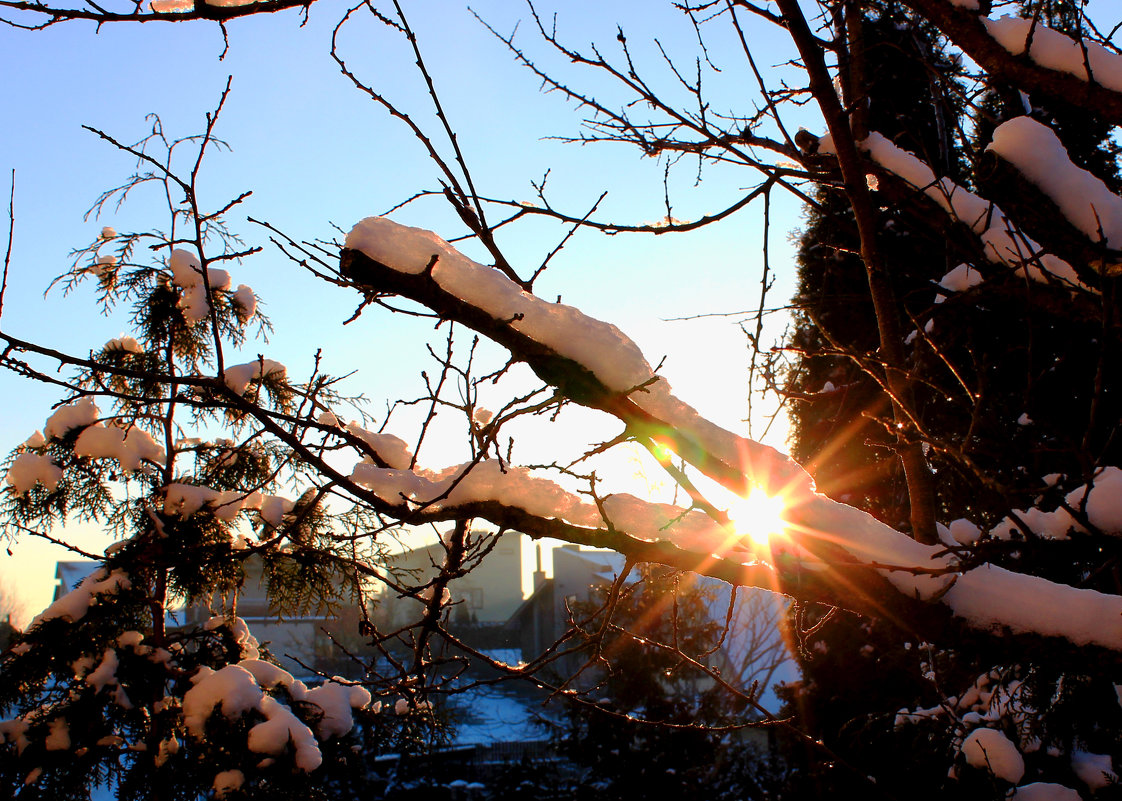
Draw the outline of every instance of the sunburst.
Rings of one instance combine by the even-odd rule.
[[[773,538],[781,535],[785,532],[787,524],[783,517],[785,505],[781,497],[768,495],[759,489],[753,489],[746,498],[737,499],[729,508],[727,512],[730,522],[737,534],[748,537],[757,548],[769,547]]]

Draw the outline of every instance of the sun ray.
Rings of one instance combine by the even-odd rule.
[[[773,538],[780,536],[786,531],[787,524],[783,517],[783,513],[785,506],[782,498],[778,496],[770,496],[757,488],[752,490],[746,498],[738,499],[730,505],[727,514],[732,525],[737,534],[748,537],[757,548],[762,549],[769,547]]]

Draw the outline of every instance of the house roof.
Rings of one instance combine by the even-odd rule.
[[[58,583],[54,597],[55,601],[72,590],[83,580],[101,566],[100,562],[89,560],[68,560],[57,562],[55,578]]]

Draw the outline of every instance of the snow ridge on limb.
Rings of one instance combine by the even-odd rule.
[[[1032,280],[1046,282],[1058,279],[1074,287],[1083,287],[1075,270],[1070,264],[1054,255],[1042,252],[1039,245],[1021,232],[999,207],[992,202],[969,191],[945,177],[938,178],[930,166],[913,154],[897,146],[881,134],[874,132],[857,144],[878,166],[920,191],[940,206],[953,218],[966,225],[980,239],[985,257],[992,263],[1005,265],[1023,271]],[[820,153],[834,153],[832,137],[826,135],[820,139]]]
[[[1050,128],[1027,116],[1014,118],[998,126],[986,151],[997,161],[994,172],[1010,168],[1020,180],[1012,180],[1004,197],[1018,197],[1022,202],[1016,210],[1035,211],[1038,217],[1032,230],[1052,249],[1059,251],[1063,245],[1077,256],[1075,263],[1085,262],[1089,270],[1115,275],[1122,271],[1122,198],[1110,191],[1103,181],[1072,163],[1064,145]],[[1066,243],[1084,237],[1091,246]],[[1042,198],[1030,197],[1037,193],[1043,194]],[[1024,219],[1026,226],[1035,221]],[[1068,227],[1075,230],[1068,232],[1062,230]]]
[[[703,418],[697,411],[674,396],[666,379],[656,375],[636,344],[614,325],[589,317],[573,307],[545,301],[524,291],[498,271],[472,261],[431,231],[408,227],[377,216],[360,221],[348,234],[341,260],[341,272],[364,288],[406,296],[495,340],[576,403],[612,413],[637,434],[658,439],[711,478],[744,495],[754,484],[773,494],[783,491],[812,492],[813,480],[797,463],[774,449],[733,434]]]
[[[1036,22],[1007,17],[992,21],[970,3],[946,0],[906,0],[906,4],[926,18],[988,73],[1000,76],[1026,91],[1039,91],[1085,109],[1116,124],[1122,124],[1122,58],[1091,41],[1079,42]],[[1083,46],[1092,70],[1089,80],[1084,65]],[[1029,53],[1024,53],[1030,27],[1032,31],[1032,47]]]
[[[755,484],[786,496],[793,552],[835,572],[883,580],[904,598],[940,602],[972,626],[1064,637],[1075,643],[1122,649],[1122,598],[1056,584],[985,565],[959,575],[954,559],[937,546],[924,545],[859,510],[817,494],[807,473],[787,456],[714,426],[672,395],[665,379],[655,376],[636,345],[613,326],[525,293],[497,271],[472,262],[435,234],[370,217],[351,230],[341,260],[341,272],[366,290],[402,295],[493,338],[575,402],[613,414],[630,427],[654,435],[709,476],[741,491]],[[406,511],[419,509],[440,519],[466,513],[518,528],[515,510],[542,523],[552,519],[566,528],[551,535],[616,548],[622,552],[653,551],[663,543],[695,553],[715,552],[729,562],[728,534],[716,524],[678,540],[673,525],[651,525],[667,511],[635,498],[604,499],[598,507],[524,471],[487,462],[438,473],[382,468],[366,463],[358,465],[350,477],[386,502]],[[993,205],[965,192],[946,206],[969,220],[977,204]],[[886,151],[911,167],[926,166],[881,138]],[[610,511],[617,502],[628,512],[619,528]],[[1079,621],[1052,611],[1066,608],[1084,609]],[[940,185],[945,198],[957,194]]]

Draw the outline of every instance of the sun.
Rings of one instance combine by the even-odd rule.
[[[783,517],[784,505],[782,498],[768,495],[759,489],[753,489],[746,498],[738,499],[731,505],[727,512],[730,521],[735,531],[742,536],[748,536],[757,547],[767,547],[773,537],[783,534],[787,525]]]

